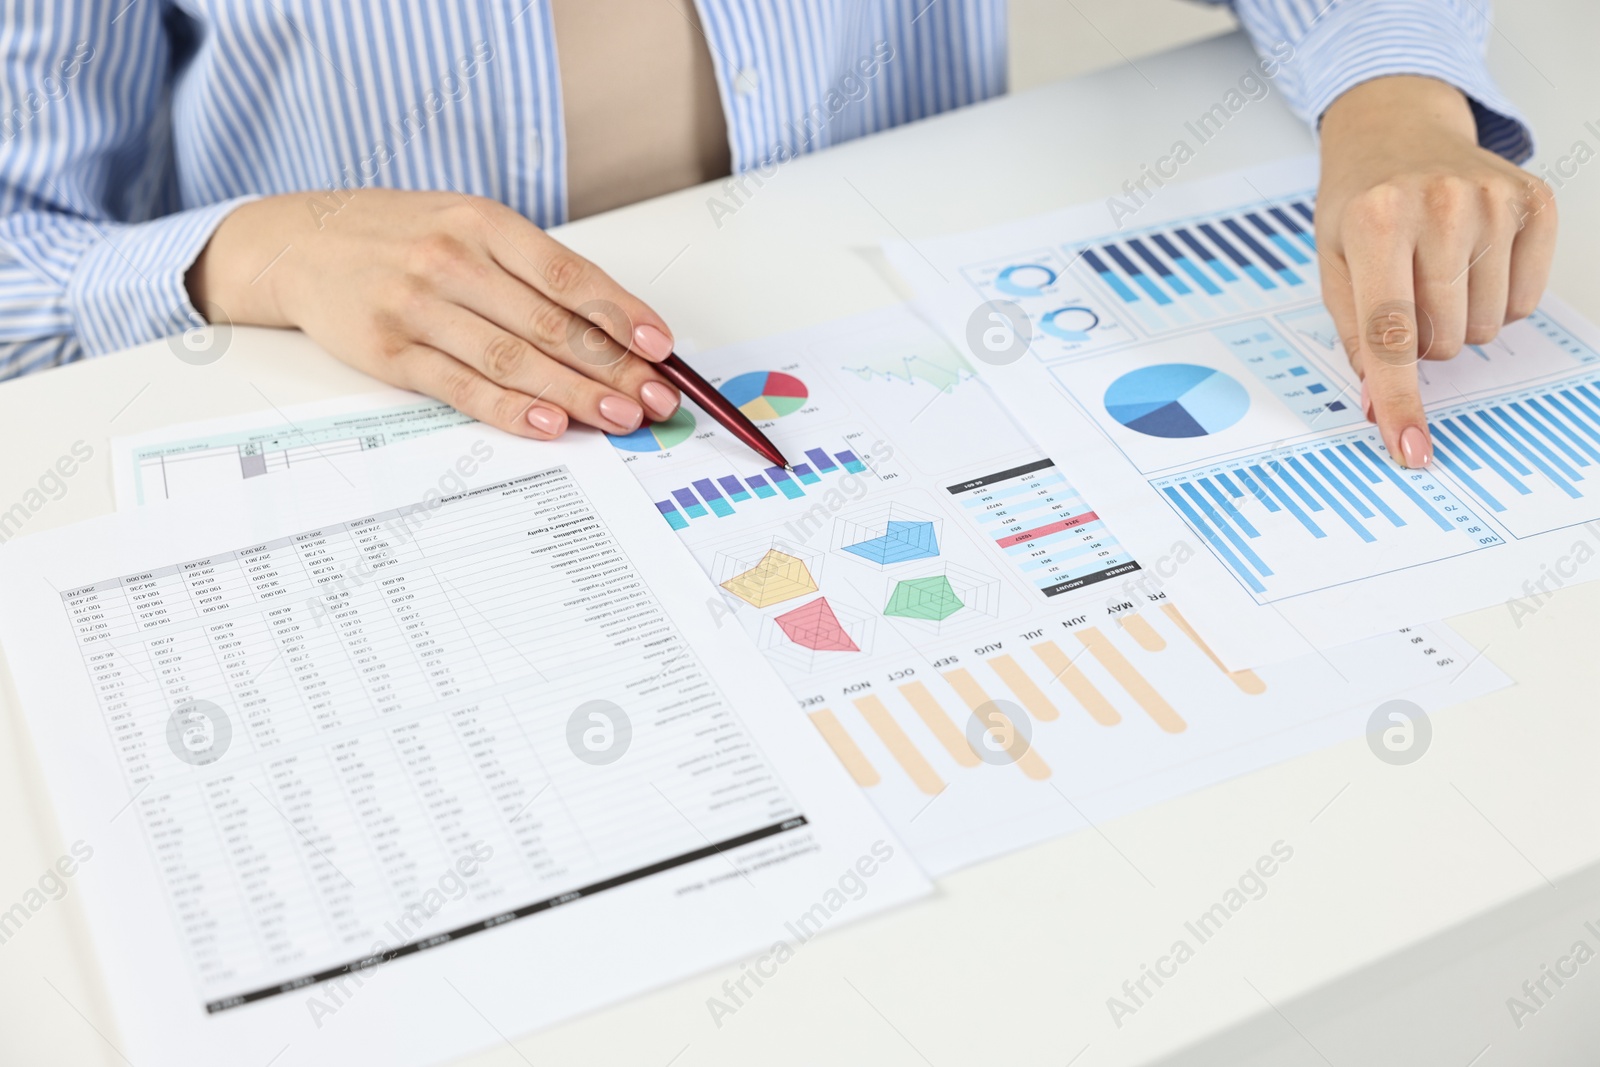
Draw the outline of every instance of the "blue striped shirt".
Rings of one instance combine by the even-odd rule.
[[[562,101],[551,12],[547,0],[182,0],[0,0],[4,96],[0,124],[0,379],[161,338],[204,323],[185,292],[184,274],[225,214],[255,195],[319,190],[335,208],[338,190],[369,186],[460,191],[500,200],[546,228],[565,219]],[[991,97],[1006,89],[1006,0],[698,0],[728,124],[733,169],[743,171]],[[1482,60],[1489,22],[1477,0],[1234,0],[1233,5],[1262,54],[1289,55],[1276,78],[1292,108],[1311,121],[1351,85],[1388,73],[1422,73],[1453,83],[1473,100],[1483,144],[1519,162],[1532,150],[1526,127],[1492,84]]]

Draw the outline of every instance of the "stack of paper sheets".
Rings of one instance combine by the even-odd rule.
[[[694,358],[797,464],[769,469],[696,409],[626,436],[541,445],[509,439],[415,395],[393,392],[116,441],[117,516],[15,543],[0,578],[4,642],[67,836],[95,842],[80,878],[117,1013],[134,1061],[215,1063],[223,1049],[275,1050],[300,1038],[304,1063],[381,1049],[385,1062],[424,1063],[463,1051],[460,1028],[430,1025],[425,1003],[453,996],[514,1033],[915,897],[934,876],[1361,734],[1379,705],[1401,699],[1431,713],[1510,683],[1437,617],[1514,597],[1600,513],[1583,474],[1600,466],[1600,334],[1553,302],[1494,344],[1424,370],[1440,463],[1423,473],[1395,468],[1352,399],[1353,383],[1318,297],[1307,162],[1181,189],[1113,235],[1099,206],[890,251],[924,301]]]

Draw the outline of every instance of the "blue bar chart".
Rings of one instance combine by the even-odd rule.
[[[792,470],[771,466],[760,474],[743,476],[725,475],[691,480],[689,485],[671,490],[667,497],[655,501],[655,507],[672,529],[683,530],[694,520],[710,517],[725,518],[736,514],[736,505],[746,505],[756,500],[777,499],[797,500],[807,496],[806,487],[822,484],[825,476],[866,474],[870,470],[853,449],[833,451],[818,447],[804,450],[808,463],[794,463]]]
[[[1586,521],[1595,511],[1591,497],[1600,486],[1600,375],[1592,373],[1544,386],[1526,389],[1498,397],[1434,410],[1428,418],[1437,464],[1515,537],[1524,537]]]
[[[1157,479],[1150,483],[1208,548],[1260,602],[1266,603],[1501,544],[1503,539],[1431,469],[1404,470],[1387,458],[1379,432],[1370,427],[1285,449],[1274,450]]]
[[[1076,249],[1081,261],[1109,291],[1114,304],[1133,317],[1152,335],[1216,320],[1248,309],[1264,309],[1304,300],[1316,293],[1316,252],[1312,226],[1313,212],[1308,199],[1296,198],[1281,203],[1140,232]]]
[[[1108,531],[1104,523],[1049,458],[949,485],[947,490],[984,534],[992,539],[1028,583],[1048,597],[1066,593],[1139,570],[1139,566]]]

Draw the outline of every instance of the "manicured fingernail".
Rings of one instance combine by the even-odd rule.
[[[1367,384],[1363,379],[1360,390],[1360,402],[1366,418],[1370,422],[1376,421],[1374,419],[1373,408]]]
[[[629,432],[638,428],[643,419],[643,409],[635,402],[620,396],[606,396],[598,404],[600,413],[605,419]]]
[[[527,422],[538,431],[553,436],[559,435],[565,430],[567,423],[565,414],[550,408],[535,405],[530,407],[526,415]]]
[[[1400,434],[1399,443],[1405,466],[1409,469],[1419,469],[1427,466],[1431,459],[1431,455],[1427,437],[1421,428],[1413,426],[1406,429]]]
[[[641,399],[654,420],[660,421],[669,418],[678,409],[679,399],[676,390],[663,383],[652,381],[644,384],[641,388]]]
[[[641,324],[635,328],[633,336],[634,346],[646,358],[657,361],[664,360],[672,353],[673,343],[671,338],[653,325]]]

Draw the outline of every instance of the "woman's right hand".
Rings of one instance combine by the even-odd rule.
[[[650,366],[672,353],[672,336],[661,317],[590,262],[561,245],[515,211],[492,200],[453,193],[365,188],[342,194],[342,202],[325,193],[283,194],[242,205],[223,221],[186,276],[192,302],[207,318],[241,324],[300,328],[339,358],[386,382],[434,396],[473,418],[527,438],[550,439],[562,434],[572,419],[614,433],[630,433],[646,419],[660,421],[677,410],[679,393]]]

